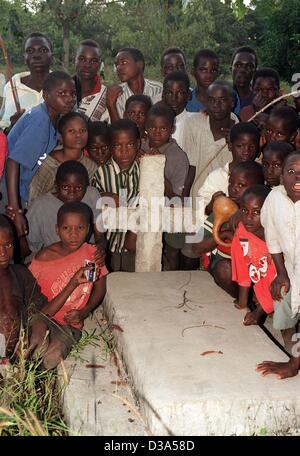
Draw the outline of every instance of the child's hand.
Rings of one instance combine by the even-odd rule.
[[[288,276],[287,273],[283,272],[278,275],[277,276],[273,281],[270,288],[271,294],[274,300],[279,301],[281,301],[283,297],[282,293],[286,294],[289,291],[290,287],[290,281]]]
[[[27,221],[24,215],[24,211],[21,209],[15,209],[9,206],[6,206],[6,208],[5,213],[10,220],[12,220],[16,228],[18,237],[26,236],[28,233],[28,228]]]
[[[255,108],[256,111],[260,111],[263,107],[267,105],[268,101],[267,100],[263,95],[261,92],[257,92],[259,93],[256,93],[253,99],[252,103]]]
[[[71,324],[76,324],[76,325],[81,323],[83,319],[82,320],[81,312],[78,310],[71,310],[67,311],[63,318],[66,322],[68,324],[73,325]]]
[[[218,191],[213,194],[210,201],[206,207],[205,210],[206,215],[210,215],[212,211],[213,207],[213,205],[216,199],[221,196],[226,196],[224,192],[220,191]]]
[[[227,240],[232,241],[234,234],[231,230],[223,230],[221,231],[220,231],[219,235],[222,241],[226,241]]]
[[[123,248],[127,250],[127,251],[131,253],[135,253],[136,249],[136,241],[137,235],[131,231],[127,231],[126,236],[125,234],[125,239]]]
[[[88,271],[89,267],[90,266],[84,266],[86,267],[81,267],[73,276],[70,280],[70,281],[74,288],[81,284],[86,283],[88,282],[85,272]]]
[[[108,85],[106,96],[106,102],[107,106],[115,106],[116,102],[118,98],[123,92],[123,91],[122,87],[115,83],[109,86]]]

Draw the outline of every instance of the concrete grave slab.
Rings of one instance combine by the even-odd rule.
[[[287,361],[286,355],[257,326],[245,327],[242,323],[245,312],[235,309],[231,298],[217,286],[207,272],[195,271],[191,272],[133,273],[114,273],[108,276],[108,289],[104,310],[111,322],[120,326],[124,330],[116,334],[119,353],[125,364],[136,396],[149,429],[155,435],[247,435],[258,434],[265,428],[269,434],[297,430],[300,424],[300,376],[280,381],[273,376],[263,377],[255,371],[256,364],[264,360]]]

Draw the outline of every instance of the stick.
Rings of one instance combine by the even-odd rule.
[[[287,94],[285,94],[277,98],[265,106],[248,120],[248,122],[250,122],[258,115],[263,112],[268,108],[282,99],[287,98],[290,96],[299,95],[300,95],[300,91],[298,90],[294,91],[293,91]]]
[[[4,41],[2,37],[0,35],[0,45],[5,61],[7,73],[7,77],[10,83],[13,97],[16,108],[17,113],[19,114],[21,112],[21,108],[19,99],[17,91],[12,79],[12,68],[10,63],[9,58],[4,45]]]

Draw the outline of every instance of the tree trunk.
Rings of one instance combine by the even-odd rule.
[[[70,30],[69,25],[67,19],[63,24],[63,49],[64,53],[63,58],[63,64],[66,71],[68,71],[69,66],[70,48]]]

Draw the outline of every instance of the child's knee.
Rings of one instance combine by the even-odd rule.
[[[213,276],[217,283],[220,282],[224,283],[225,282],[227,283],[232,282],[232,276],[231,261],[229,260],[224,259],[219,261],[218,262],[213,269]]]
[[[43,362],[44,368],[48,370],[53,369],[58,366],[61,361],[66,358],[67,354],[65,344],[59,340],[57,339],[53,341],[52,340],[46,352],[43,357]]]

